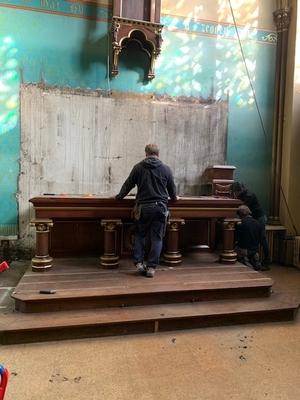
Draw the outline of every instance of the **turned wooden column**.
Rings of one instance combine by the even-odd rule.
[[[274,105],[273,130],[272,155],[271,197],[270,216],[269,223],[275,224],[279,224],[280,195],[281,187],[282,159],[284,120],[285,97],[286,85],[287,57],[288,45],[288,37],[291,14],[291,11],[288,0],[277,0],[277,10],[273,13],[274,21],[276,25],[277,31],[276,67],[275,82]]]
[[[122,224],[121,220],[102,220],[100,225],[104,227],[104,254],[100,258],[100,263],[103,267],[110,268],[114,268],[118,267],[119,263],[119,257],[117,254],[117,227]]]
[[[230,220],[226,219],[222,221],[223,227],[223,250],[220,256],[220,261],[223,263],[232,264],[236,262],[237,260],[237,254],[234,248],[234,243],[235,225],[236,221],[234,220]]]
[[[49,239],[50,229],[53,225],[53,221],[49,219],[36,219],[31,221],[30,225],[35,226],[36,230],[36,254],[32,260],[32,271],[37,272],[44,272],[50,270],[52,267],[53,258],[49,256]]]
[[[163,254],[164,261],[166,264],[171,265],[178,264],[182,262],[182,256],[178,248],[179,237],[179,233],[180,227],[186,222],[182,219],[170,219],[167,224],[167,230],[166,249],[164,255]]]

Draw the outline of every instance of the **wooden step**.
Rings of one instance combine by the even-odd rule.
[[[272,294],[269,298],[251,299],[223,300],[194,303],[154,305],[132,307],[112,308],[56,312],[50,312],[39,314],[26,314],[17,312],[1,316],[0,329],[0,344],[9,344],[81,338],[144,333],[152,333],[176,330],[238,324],[292,320],[298,307],[297,300],[282,294]]]
[[[159,269],[153,279],[136,275],[134,268],[115,271],[99,271],[95,270],[76,272],[71,269],[67,273],[65,269],[61,274],[58,268],[55,273],[38,274],[26,273],[13,293],[16,310],[23,312],[35,312],[92,309],[102,307],[134,306],[173,303],[208,301],[220,299],[228,299],[262,297],[269,296],[273,282],[271,278],[241,265],[233,266],[202,266],[189,268]],[[55,289],[56,294],[40,294],[40,290],[48,288]]]

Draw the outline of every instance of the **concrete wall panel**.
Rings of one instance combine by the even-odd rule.
[[[161,157],[173,170],[179,194],[199,194],[201,174],[208,165],[225,162],[226,157],[227,125],[227,103],[222,101],[211,104],[202,104],[189,101],[172,101],[160,98],[152,99],[148,96],[121,95],[103,96],[95,91],[80,91],[56,89],[25,84],[21,88],[21,169],[19,185],[20,232],[22,238],[29,238],[28,223],[31,216],[28,199],[44,193],[93,194],[108,196],[116,194],[135,163],[144,158],[144,148],[146,143],[156,142],[161,150]]]

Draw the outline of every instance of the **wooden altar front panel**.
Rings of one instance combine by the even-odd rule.
[[[103,228],[100,224],[101,220],[120,219],[124,223],[116,228],[118,233],[117,252],[121,255],[129,255],[131,251],[132,237],[131,213],[135,199],[131,197],[120,200],[96,196],[46,195],[33,198],[29,201],[34,205],[35,219],[49,219],[53,221],[53,226],[50,232],[50,256],[91,256],[103,254]],[[183,218],[187,222],[180,230],[180,247],[183,252],[188,251],[194,246],[200,245],[209,248],[214,248],[215,242],[215,220],[222,218],[235,218],[237,209],[240,204],[239,200],[221,197],[206,197],[183,197],[175,202],[169,201],[170,218]]]

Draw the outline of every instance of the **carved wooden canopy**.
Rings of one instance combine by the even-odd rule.
[[[119,56],[123,48],[125,48],[129,42],[135,41],[148,56],[150,61],[149,64],[148,79],[153,79],[155,76],[154,67],[155,61],[161,50],[162,38],[161,34],[163,26],[159,23],[160,19],[160,0],[114,0],[114,4],[112,22],[112,50],[111,77],[118,75],[118,70]]]

